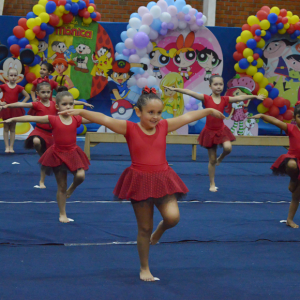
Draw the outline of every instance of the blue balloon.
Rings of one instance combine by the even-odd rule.
[[[255,53],[259,54],[260,58],[263,54],[263,50],[260,48],[256,48],[254,49],[254,53]]]
[[[177,0],[175,3],[175,7],[176,7],[178,12],[181,12],[183,8],[186,4],[187,3],[183,0]]]
[[[265,72],[264,68],[258,68],[260,69],[256,70],[264,75],[265,73]]]
[[[272,88],[272,89],[269,93],[269,98],[274,99],[277,97],[278,97],[279,93],[279,90],[276,88]]]
[[[164,0],[167,2],[168,6],[174,5],[175,3],[175,1],[173,0]]]
[[[126,48],[124,43],[118,43],[115,48],[117,53],[121,54],[124,49]]]
[[[127,56],[122,55],[124,54],[121,54],[117,55],[115,59],[116,61],[120,60],[124,60],[128,62],[129,62],[129,57]]]
[[[297,30],[294,32],[297,37],[300,35],[300,31],[298,30]]]
[[[253,66],[256,66],[257,65],[257,61],[255,59],[252,63]]]
[[[271,24],[275,24],[277,22],[278,18],[278,16],[274,13],[270,13],[268,16],[268,20]]]
[[[142,19],[138,13],[133,13],[130,15],[130,19],[133,18],[137,18],[141,20]]]
[[[79,10],[79,5],[77,3],[73,2],[72,5],[71,10],[70,8],[70,12],[74,15],[77,15]]]
[[[162,22],[158,19],[154,19],[151,25],[150,26],[151,28],[157,31],[160,31]]]
[[[47,28],[47,24],[45,23],[41,23],[40,27],[42,31],[43,30],[46,30]]]
[[[269,40],[272,36],[270,32],[271,31],[266,31],[266,35],[262,38],[266,41]]]
[[[296,36],[295,32],[291,34],[290,37],[292,39],[296,39],[297,38],[297,34]]]
[[[49,25],[47,25],[46,33],[49,35],[54,33],[55,29],[53,26]]]
[[[20,85],[24,87],[26,87],[24,86],[28,83],[25,77],[25,75],[21,82],[18,83],[18,85]]]
[[[27,19],[38,17],[32,12],[29,12],[26,16]],[[54,2],[54,4],[55,4],[55,3]]]
[[[79,135],[84,131],[84,127],[82,123],[78,128],[77,126],[77,135]]]
[[[90,0],[89,3],[94,3],[94,0]]]
[[[276,34],[278,30],[276,25],[274,24],[270,26],[269,30],[271,34]]]
[[[268,85],[264,88],[269,92],[273,89],[271,85]]]
[[[80,10],[86,7],[86,3],[84,1],[80,0],[78,3],[79,7]]]
[[[57,7],[55,2],[51,1],[47,3],[45,7],[47,13],[49,14],[53,13],[56,9],[56,7]]]
[[[149,2],[147,6],[148,10],[150,10],[154,5],[155,7],[156,3],[152,1],[150,2]]]
[[[38,55],[35,55],[34,60],[31,64],[28,64],[28,66],[34,66],[40,63],[41,59],[42,58]]]
[[[256,43],[255,39],[249,39],[246,43],[247,47],[251,49],[255,49],[257,45],[257,41]]]
[[[240,60],[239,63],[239,67],[242,69],[247,69],[249,67],[249,63],[246,58],[244,58]]]
[[[261,30],[259,29],[258,28],[255,32],[256,37],[257,36],[260,36],[261,34]]]
[[[182,11],[184,14],[188,14],[190,9],[186,4],[182,9]]]
[[[22,38],[18,41],[18,45],[22,48],[26,48],[24,47],[29,44],[29,40],[26,38]]]
[[[65,9],[68,11],[70,11],[70,10],[72,6],[72,5],[68,3],[65,5]]]
[[[125,32],[124,30],[121,34],[121,39],[124,43],[127,38],[128,38],[126,30]]]
[[[97,15],[96,12],[92,12],[90,15],[90,16],[92,19],[96,18]]]
[[[69,4],[72,4],[72,0],[67,0],[65,1]],[[91,1],[90,0],[90,2],[91,2]]]
[[[279,107],[280,114],[284,114],[287,110],[287,108],[285,104],[283,107]]]
[[[13,36],[10,36],[7,40],[8,45],[10,46],[16,44],[18,44],[19,40],[16,36],[12,35]]]
[[[127,30],[131,28],[132,27],[128,24],[126,28]]]
[[[280,30],[284,28],[284,24],[282,23],[281,23],[277,24],[278,31],[279,30]]]

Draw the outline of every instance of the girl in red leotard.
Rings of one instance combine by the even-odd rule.
[[[216,192],[218,188],[215,185],[215,166],[219,165],[226,156],[231,153],[232,147],[231,142],[235,140],[235,138],[228,127],[224,124],[223,120],[217,119],[213,116],[208,116],[206,119],[206,124],[199,136],[198,141],[200,145],[208,149],[209,160],[208,169],[210,181],[210,186],[209,190],[212,192]],[[230,103],[243,101],[258,98],[256,99],[262,100],[266,97],[263,95],[244,95],[232,97],[221,96],[224,86],[223,78],[219,75],[212,75],[209,80],[209,85],[212,91],[212,96],[197,93],[186,89],[174,88],[165,86],[165,88],[174,91],[188,95],[204,102],[204,106],[207,108],[213,108],[223,113],[226,106]],[[217,159],[217,146],[219,145],[223,147],[223,152]]]
[[[153,245],[158,242],[164,232],[177,224],[179,220],[179,211],[177,203],[177,199],[187,193],[188,189],[172,168],[169,167],[166,158],[166,136],[168,133],[176,130],[182,126],[209,115],[222,119],[225,118],[223,114],[213,109],[207,109],[199,111],[193,111],[181,116],[165,120],[161,120],[161,116],[163,109],[163,102],[156,94],[154,89],[145,88],[144,92],[139,98],[136,105],[136,112],[141,121],[137,124],[129,121],[114,119],[103,114],[82,110],[72,110],[60,112],[63,114],[79,115],[93,122],[105,126],[115,132],[124,135],[127,141],[132,161],[131,166],[124,171],[119,180],[114,190],[114,195],[120,199],[131,200],[136,217],[138,226],[137,244],[140,260],[140,279],[146,281],[154,281],[155,279],[150,272],[148,260],[150,241]],[[159,224],[156,230],[152,234],[153,224],[153,218],[154,206],[158,207],[163,219]]]
[[[85,176],[85,170],[88,170],[89,160],[85,154],[76,144],[77,128],[82,124],[91,123],[80,116],[69,116],[65,114],[57,116],[52,115],[42,116],[25,116],[6,120],[1,123],[22,122],[35,122],[41,124],[51,124],[54,144],[46,150],[39,160],[42,166],[47,167],[48,170],[53,169],[56,179],[58,188],[57,195],[57,200],[59,208],[59,221],[65,223],[69,222],[74,220],[68,218],[66,212],[66,200],[84,180]],[[74,108],[74,100],[72,94],[68,92],[62,92],[56,95],[56,109],[61,112]],[[67,190],[67,171],[71,171],[74,176],[73,182]]]

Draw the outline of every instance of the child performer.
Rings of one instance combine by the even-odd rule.
[[[208,169],[210,181],[210,186],[209,190],[212,192],[216,192],[218,188],[215,185],[215,166],[219,165],[226,156],[231,153],[232,147],[231,142],[235,140],[235,137],[221,119],[217,119],[213,116],[208,116],[206,120],[206,124],[199,136],[198,140],[200,145],[208,149],[209,160]],[[165,88],[191,96],[199,100],[203,101],[206,108],[213,108],[223,113],[224,110],[228,103],[238,102],[258,98],[256,99],[262,100],[266,97],[263,95],[243,95],[231,97],[221,96],[224,86],[223,78],[219,75],[212,75],[209,80],[209,86],[212,91],[212,96],[201,94],[185,89],[173,88],[165,86],[163,87]],[[223,152],[217,159],[217,145],[223,146]]]
[[[29,100],[30,96],[24,89],[25,88],[15,83],[18,77],[18,71],[14,68],[8,69],[8,78],[9,82],[6,84],[0,85],[0,92],[2,91],[4,95],[3,96],[1,105],[9,104],[18,102],[18,98],[20,93],[25,97],[22,103],[26,103]],[[15,132],[16,122],[9,123],[4,123],[4,131],[3,135],[5,146],[5,153],[14,153],[13,149],[15,138]],[[22,108],[10,108],[0,112],[0,118],[6,120],[10,118],[15,117],[21,116],[25,114],[25,110]],[[10,136],[10,144],[9,141],[9,134]]]
[[[69,222],[74,220],[68,218],[66,212],[66,199],[69,198],[74,191],[85,179],[85,170],[88,170],[89,160],[85,154],[76,144],[76,140],[77,128],[82,124],[91,123],[80,116],[73,117],[66,114],[57,116],[50,115],[46,116],[25,116],[6,120],[2,123],[21,122],[36,122],[40,124],[51,124],[54,143],[51,147],[49,147],[39,160],[42,166],[52,168],[56,178],[58,188],[57,195],[57,200],[60,212],[59,217],[59,221],[65,223]],[[68,92],[62,92],[56,95],[56,109],[61,112],[72,109],[74,106],[74,100],[72,95]],[[67,172],[68,170],[72,172],[74,176],[73,182],[67,190]]]
[[[157,243],[165,231],[175,226],[179,221],[179,212],[177,199],[187,193],[188,189],[179,177],[168,165],[166,158],[166,135],[189,123],[207,116],[212,115],[216,118],[224,119],[224,115],[213,109],[208,109],[190,112],[181,116],[160,121],[163,108],[163,102],[156,94],[155,89],[150,89],[146,87],[136,103],[136,112],[141,121],[137,124],[129,121],[114,119],[103,114],[82,110],[68,110],[61,112],[62,114],[75,115],[79,115],[93,122],[103,125],[115,132],[124,135],[127,141],[132,161],[131,166],[124,171],[119,180],[114,190],[114,194],[121,199],[131,200],[132,205],[136,216],[138,228],[137,244],[140,260],[140,279],[144,281],[154,281],[155,279],[150,272],[148,260],[150,241],[152,245]],[[154,205],[159,209],[163,219],[152,235]]]
[[[289,226],[293,228],[299,228],[299,225],[295,224],[293,220],[299,205],[300,195],[300,139],[300,100],[296,104],[294,112],[294,116],[296,123],[295,125],[282,122],[276,118],[262,114],[258,114],[250,118],[261,119],[266,122],[272,124],[285,131],[289,138],[289,149],[287,153],[280,156],[274,163],[271,168],[275,174],[288,175],[291,179],[289,185],[289,190],[292,194],[292,198],[289,209],[288,216],[286,223]]]

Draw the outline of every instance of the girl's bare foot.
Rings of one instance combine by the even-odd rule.
[[[67,198],[70,198],[75,189],[73,187],[73,182],[68,189],[66,193]]]
[[[216,166],[219,166],[221,162],[220,158],[221,157],[217,158],[216,162]]]
[[[158,226],[157,228],[152,234],[150,238],[150,244],[153,245],[157,244],[164,232],[164,231],[161,227],[163,221],[161,221]]]
[[[298,185],[298,179],[294,180],[291,179],[289,185],[289,187],[288,188],[291,193],[293,193],[296,189]]]
[[[44,183],[45,182],[40,182],[39,185],[40,189],[45,189],[46,187]]]
[[[291,227],[294,228],[299,228],[299,224],[298,226],[296,223],[295,224],[293,220],[287,220],[286,223],[286,225]]]
[[[209,191],[213,192],[217,192],[218,190],[218,189],[215,185],[211,185],[209,189]]]
[[[9,151],[11,153],[15,153],[15,152],[13,148],[10,148]]]
[[[155,281],[155,279],[151,273],[149,269],[141,269],[140,272],[140,279],[144,281]]]
[[[68,223],[73,220],[71,219],[70,219],[65,215],[60,215],[59,220],[60,222],[64,223]]]
[[[8,149],[7,147],[5,150],[5,153],[9,153],[10,151],[9,147]]]

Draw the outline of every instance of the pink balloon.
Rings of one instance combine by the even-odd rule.
[[[153,21],[153,16],[149,13],[147,13],[143,15],[142,20],[142,24],[150,26],[151,25]]]
[[[129,57],[129,62],[132,63],[139,63],[140,59],[140,57],[136,54],[134,54]]]
[[[150,30],[149,37],[152,41],[153,40],[157,39],[158,35],[158,33],[154,30],[151,28]]]
[[[195,24],[196,22],[196,17],[194,16],[192,16],[190,22],[189,20],[189,24]]]
[[[174,25],[174,26],[173,30],[177,28],[178,26],[179,21],[178,21],[177,17],[172,17],[171,21]]]
[[[166,1],[162,0],[159,0],[157,3],[157,4],[161,9],[162,12],[166,12],[168,7],[168,3],[167,5]]]
[[[153,49],[153,45],[150,41],[147,46],[147,52],[150,53]]]
[[[148,72],[144,72],[146,73],[142,74],[142,77],[147,79],[150,75],[149,74]]]
[[[129,38],[128,37],[125,41],[125,45],[127,49],[131,49],[135,47],[134,46],[133,39]]]
[[[184,20],[185,18],[185,14],[183,12],[179,12],[177,15],[177,18],[180,20]]]
[[[141,78],[137,80],[137,86],[140,88],[142,88],[146,86],[147,84],[147,79],[145,78]]]
[[[142,17],[144,17],[142,16],[146,14],[150,12],[149,11],[147,8],[148,7],[143,6],[139,7],[138,12],[138,14]]]
[[[196,9],[192,8],[189,10],[189,13],[191,16],[195,16],[196,12]]]
[[[136,76],[135,74],[135,79],[137,80],[143,77],[142,76],[141,74],[137,74]]]
[[[167,10],[167,11],[172,17],[176,16],[177,12],[177,8],[174,6],[169,6]]]

